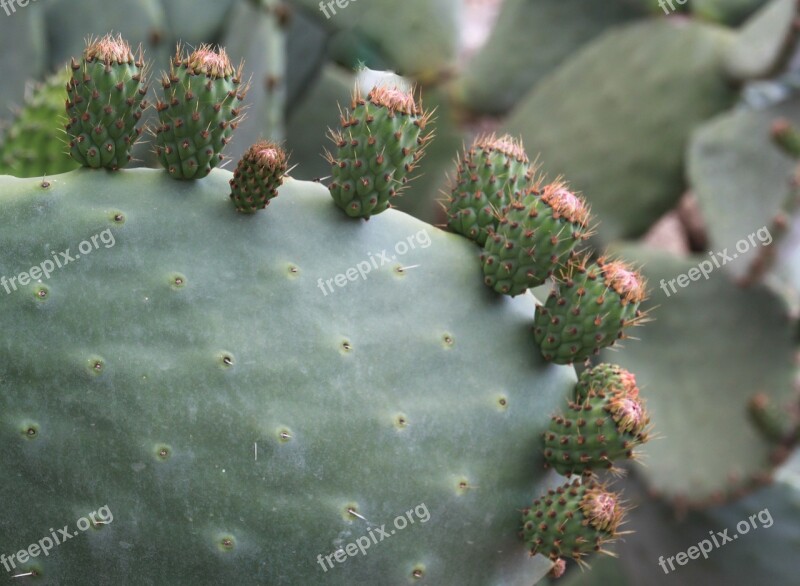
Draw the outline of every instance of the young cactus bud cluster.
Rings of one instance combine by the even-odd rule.
[[[336,155],[326,152],[326,158],[332,166],[333,181],[328,187],[335,202],[348,216],[366,219],[389,208],[391,199],[401,192],[423,155],[425,146],[433,135],[424,132],[431,117],[411,93],[395,88],[375,86],[365,99],[355,92],[349,111],[341,114],[341,130],[329,132],[336,147]]]
[[[287,156],[283,149],[278,145],[269,141],[259,141],[248,149],[239,162],[230,182],[231,190],[230,196],[239,212],[251,214],[266,207],[271,199],[278,195],[277,189],[282,184],[284,176],[287,170]]]
[[[557,181],[540,190],[538,185],[533,185],[510,203],[495,229],[491,228],[481,257],[486,284],[499,293],[513,296],[524,293],[527,289],[541,285],[558,269],[563,268],[575,253],[575,247],[589,237],[588,223],[590,215],[588,207],[582,197],[570,192],[562,182]]]
[[[164,101],[157,101],[156,108],[160,123],[156,130],[156,153],[161,163],[174,179],[197,179],[207,176],[223,158],[222,151],[231,139],[232,134],[242,117],[242,104],[249,87],[241,82],[241,66],[237,69],[232,66],[224,49],[214,49],[208,45],[202,45],[189,55],[179,47],[172,61],[169,75],[163,76]]]
[[[448,228],[484,246],[490,229],[496,230],[500,216],[516,194],[524,191],[532,177],[533,172],[521,141],[506,134],[498,138],[493,135],[478,137],[469,149],[464,151],[456,161],[456,169],[448,200],[445,206],[448,218]]]
[[[543,306],[537,306],[534,322],[534,336],[544,358],[558,364],[566,364],[584,360],[625,337],[624,329],[641,321],[642,315],[638,308],[640,304],[646,297],[646,288],[644,278],[622,261],[608,261],[602,257],[595,262],[590,262],[585,258],[578,262],[573,262],[562,280],[551,293]]]
[[[569,403],[566,413],[553,416],[549,429],[544,434],[544,455],[547,466],[568,477],[573,474],[591,475],[597,469],[611,469],[615,460],[634,457],[633,448],[648,441],[649,417],[634,382],[630,385],[630,378],[620,379],[620,375],[613,372],[614,366],[601,365],[584,373],[576,388],[576,394],[584,398]]]
[[[89,40],[80,63],[73,58],[71,62],[72,75],[66,87],[68,96],[66,103],[68,144],[71,156],[84,167],[118,169],[127,164],[131,157],[130,150],[143,131],[137,125],[147,104],[145,97],[147,90],[144,80],[145,67],[140,49],[138,56],[134,57],[129,45],[121,36],[114,37],[109,34],[97,40]]]
[[[580,482],[576,480],[560,487],[535,500],[532,506],[523,511],[521,534],[532,554],[542,554],[555,561],[566,556],[580,562],[585,555],[601,550],[604,544],[615,540],[620,534],[617,530],[623,522],[626,511],[619,494],[609,491],[602,485],[593,481]]]

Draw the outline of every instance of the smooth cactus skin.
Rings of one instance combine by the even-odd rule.
[[[470,148],[461,154],[456,163],[456,170],[446,207],[448,218],[448,226],[451,230],[475,241],[482,247],[485,243],[490,229],[495,229],[507,205],[519,194],[524,192],[532,178],[533,172],[521,141],[506,134],[497,139],[494,135],[478,137]]]
[[[531,450],[577,380],[573,369],[545,363],[527,332],[536,301],[528,294],[497,304],[482,282],[474,244],[392,209],[366,222],[349,221],[320,184],[286,178],[267,213],[241,215],[229,201],[231,172],[215,168],[203,181],[173,181],[164,170],[126,169],[111,174],[80,169],[47,180],[0,177],[0,275],[12,276],[51,256],[49,250],[78,253],[77,244],[108,228],[115,239],[42,279],[1,294],[0,329],[7,333],[0,348],[0,501],[16,503],[0,517],[0,551],[15,552],[106,503],[114,514],[113,522],[84,532],[34,560],[16,565],[20,573],[37,566],[42,584],[130,584],[225,584],[292,586],[310,584],[527,584],[546,574],[550,563],[530,555],[518,536],[519,514],[544,476],[540,460],[531,465]],[[325,571],[317,560],[380,527],[424,502],[430,520],[415,523]],[[325,280],[425,230],[431,246],[417,246],[402,258],[340,288],[320,290],[318,278]],[[346,512],[352,505],[367,522]],[[35,425],[35,438],[23,432]]]
[[[634,457],[634,448],[648,441],[649,415],[640,399],[623,391],[616,391],[611,388],[598,388],[589,391],[585,399],[579,402],[570,402],[565,413],[553,416],[549,429],[544,435],[544,454],[547,466],[554,468],[559,473],[568,477],[574,474],[588,474],[601,469],[611,469],[615,460]]]
[[[392,198],[400,194],[412,175],[424,153],[425,145],[433,136],[425,130],[431,118],[411,92],[376,85],[364,99],[354,94],[349,110],[341,114],[341,130],[330,131],[330,136],[336,147],[336,156],[329,152],[325,155],[332,167],[333,180],[328,187],[335,202],[348,216],[367,219],[388,209]]]
[[[601,349],[613,345],[616,341],[625,337],[624,329],[641,322],[643,316],[638,307],[646,297],[646,285],[641,275],[620,261],[610,261],[603,257],[592,263],[586,258],[571,264],[567,273],[548,297],[544,305],[537,305],[534,328],[534,336],[544,358],[561,365],[584,360],[599,353]]]
[[[592,391],[603,391],[623,394],[635,398],[639,397],[639,389],[634,374],[627,370],[617,365],[605,363],[601,363],[582,372],[576,385],[573,400],[578,403],[584,402]]]
[[[144,81],[145,67],[141,52],[135,57],[126,41],[120,36],[107,35],[101,39],[90,41],[80,62],[73,58],[71,62],[72,75],[67,85],[66,111],[68,120],[66,126],[71,157],[83,166],[116,170],[125,166],[131,158],[130,150],[143,131],[137,125],[147,104],[145,99],[147,87]]]
[[[570,192],[562,182],[549,184],[542,190],[536,185],[529,187],[524,195],[513,200],[500,220],[496,232],[491,228],[481,257],[486,285],[500,293],[512,296],[518,295],[533,287],[541,285],[556,272],[565,268],[567,263],[574,255],[576,246],[589,237],[588,223],[589,211],[583,198]]]
[[[626,512],[618,494],[607,490],[603,485],[591,480],[581,482],[574,480],[548,492],[534,501],[532,506],[523,511],[522,536],[533,554],[540,553],[555,561],[564,557],[570,557],[579,562],[587,555],[599,551],[605,553],[602,545],[614,541],[618,536],[617,529],[624,520]]]
[[[9,127],[3,134],[0,144],[0,174],[9,174],[19,177],[38,177],[62,173],[75,168],[77,164],[70,156],[63,136],[64,106],[64,88],[71,76],[68,69],[64,68],[32,89],[30,96]]]
[[[260,141],[250,147],[239,162],[230,183],[231,189],[230,196],[237,210],[243,213],[253,213],[266,207],[271,199],[277,196],[278,191],[287,170],[287,156],[283,149],[278,145],[269,141]]]
[[[165,99],[155,103],[160,123],[156,130],[156,153],[161,163],[174,179],[199,179],[207,176],[224,158],[222,152],[242,118],[243,101],[249,88],[247,83],[242,84],[241,67],[234,68],[224,50],[203,45],[189,55],[179,47],[171,63],[170,73],[161,80]]]

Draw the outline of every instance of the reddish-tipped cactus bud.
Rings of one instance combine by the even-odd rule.
[[[144,80],[145,68],[141,52],[135,57],[128,43],[119,36],[106,35],[100,39],[88,41],[81,63],[73,59],[71,63],[72,76],[67,85],[68,98],[66,102],[67,121],[66,128],[71,156],[85,167],[116,169],[124,166],[131,159],[130,150],[142,132],[137,125],[147,104],[145,97],[147,90]]]
[[[481,258],[483,265],[485,283],[497,292],[513,296],[540,285],[558,270],[562,270],[575,252],[575,247],[589,237],[588,223],[590,215],[588,207],[582,198],[568,190],[564,183],[557,181],[540,190],[537,185],[529,187],[525,194],[513,200],[500,220],[496,231],[491,228]]]
[[[565,414],[553,416],[549,429],[543,434],[545,463],[563,475],[580,474],[589,474],[599,469],[612,468],[615,460],[634,457],[634,448],[648,441],[650,419],[642,401],[636,396],[603,388],[590,390],[582,402],[570,402]]]
[[[635,398],[639,397],[639,389],[634,375],[627,370],[617,365],[602,363],[586,370],[581,374],[575,388],[574,401],[580,403],[586,399],[591,391],[618,394],[623,394]]]
[[[534,335],[544,358],[559,364],[566,364],[582,360],[599,353],[600,349],[613,345],[617,340],[625,338],[624,329],[641,321],[643,317],[638,308],[647,295],[645,280],[640,274],[621,261],[611,261],[601,258],[595,263],[591,263],[585,258],[578,262],[573,262],[544,304],[537,306],[535,318]]]
[[[287,156],[283,149],[276,144],[269,141],[260,141],[250,147],[239,161],[233,177],[230,181],[231,191],[230,196],[239,212],[246,213],[253,213],[266,207],[271,199],[278,195],[277,189],[282,184],[284,176],[287,170]]]
[[[190,54],[186,54],[179,46],[171,65],[170,74],[163,77],[164,101],[158,101],[156,105],[160,123],[156,131],[156,155],[172,177],[179,179],[196,179],[204,177],[223,160],[222,151],[231,139],[232,134],[242,118],[242,104],[249,86],[241,83],[241,69],[232,66],[224,49],[214,49],[208,45],[203,45]]]
[[[490,229],[496,229],[500,217],[508,205],[517,194],[523,192],[532,177],[533,172],[521,141],[507,135],[496,137],[492,135],[478,137],[469,149],[464,151],[456,162],[456,170],[446,207],[449,228],[484,246]]]
[[[620,499],[620,494],[608,491],[604,486],[592,481],[581,482],[575,480],[547,493],[534,501],[532,507],[523,511],[523,521],[522,536],[533,554],[542,554],[555,561],[564,557],[570,557],[580,562],[587,555],[596,551],[607,553],[601,548],[604,544],[614,541],[619,535],[618,528],[624,521],[626,510]]]
[[[431,117],[414,98],[413,93],[394,88],[375,86],[364,99],[355,92],[350,108],[341,114],[341,130],[329,132],[336,147],[336,155],[327,152],[326,156],[332,167],[333,181],[328,188],[335,202],[347,215],[366,219],[389,208],[391,199],[399,194],[417,167],[431,134],[424,131]]]

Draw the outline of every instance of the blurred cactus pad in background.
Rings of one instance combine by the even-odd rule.
[[[0,438],[2,449],[0,565],[9,582],[48,584],[366,584],[631,586],[797,584],[800,539],[800,397],[797,382],[800,302],[800,5],[794,0],[363,0],[118,0],[1,0],[0,5],[0,305]]]

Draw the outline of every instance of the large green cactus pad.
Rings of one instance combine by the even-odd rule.
[[[518,535],[519,512],[540,490],[542,476],[541,433],[576,381],[572,369],[547,365],[539,357],[529,329],[535,298],[500,299],[484,286],[474,244],[391,209],[366,223],[345,217],[322,186],[288,179],[266,212],[244,217],[228,202],[230,172],[217,170],[198,182],[175,182],[163,171],[139,169],[110,172],[80,169],[48,180],[1,178],[0,274],[8,279],[64,250],[76,259],[46,278],[1,293],[0,387],[1,501],[14,504],[0,518],[0,552],[14,552],[105,504],[114,515],[113,522],[78,535],[33,563],[44,584],[92,583],[176,584],[314,584],[405,583],[528,585],[545,575],[550,563],[530,557]],[[423,503],[431,515],[325,572],[316,557],[329,554]],[[385,251],[389,263],[341,286],[337,276]]]
[[[640,236],[658,218],[676,203],[684,188],[683,151],[692,129],[697,123],[730,105],[733,94],[722,72],[722,55],[730,34],[715,27],[685,21],[658,20],[615,29],[592,42],[537,85],[504,125],[502,130],[521,135],[529,153],[539,153],[543,171],[553,176],[564,174],[575,189],[584,193],[600,223],[598,227],[598,240],[607,243],[619,238]]]

